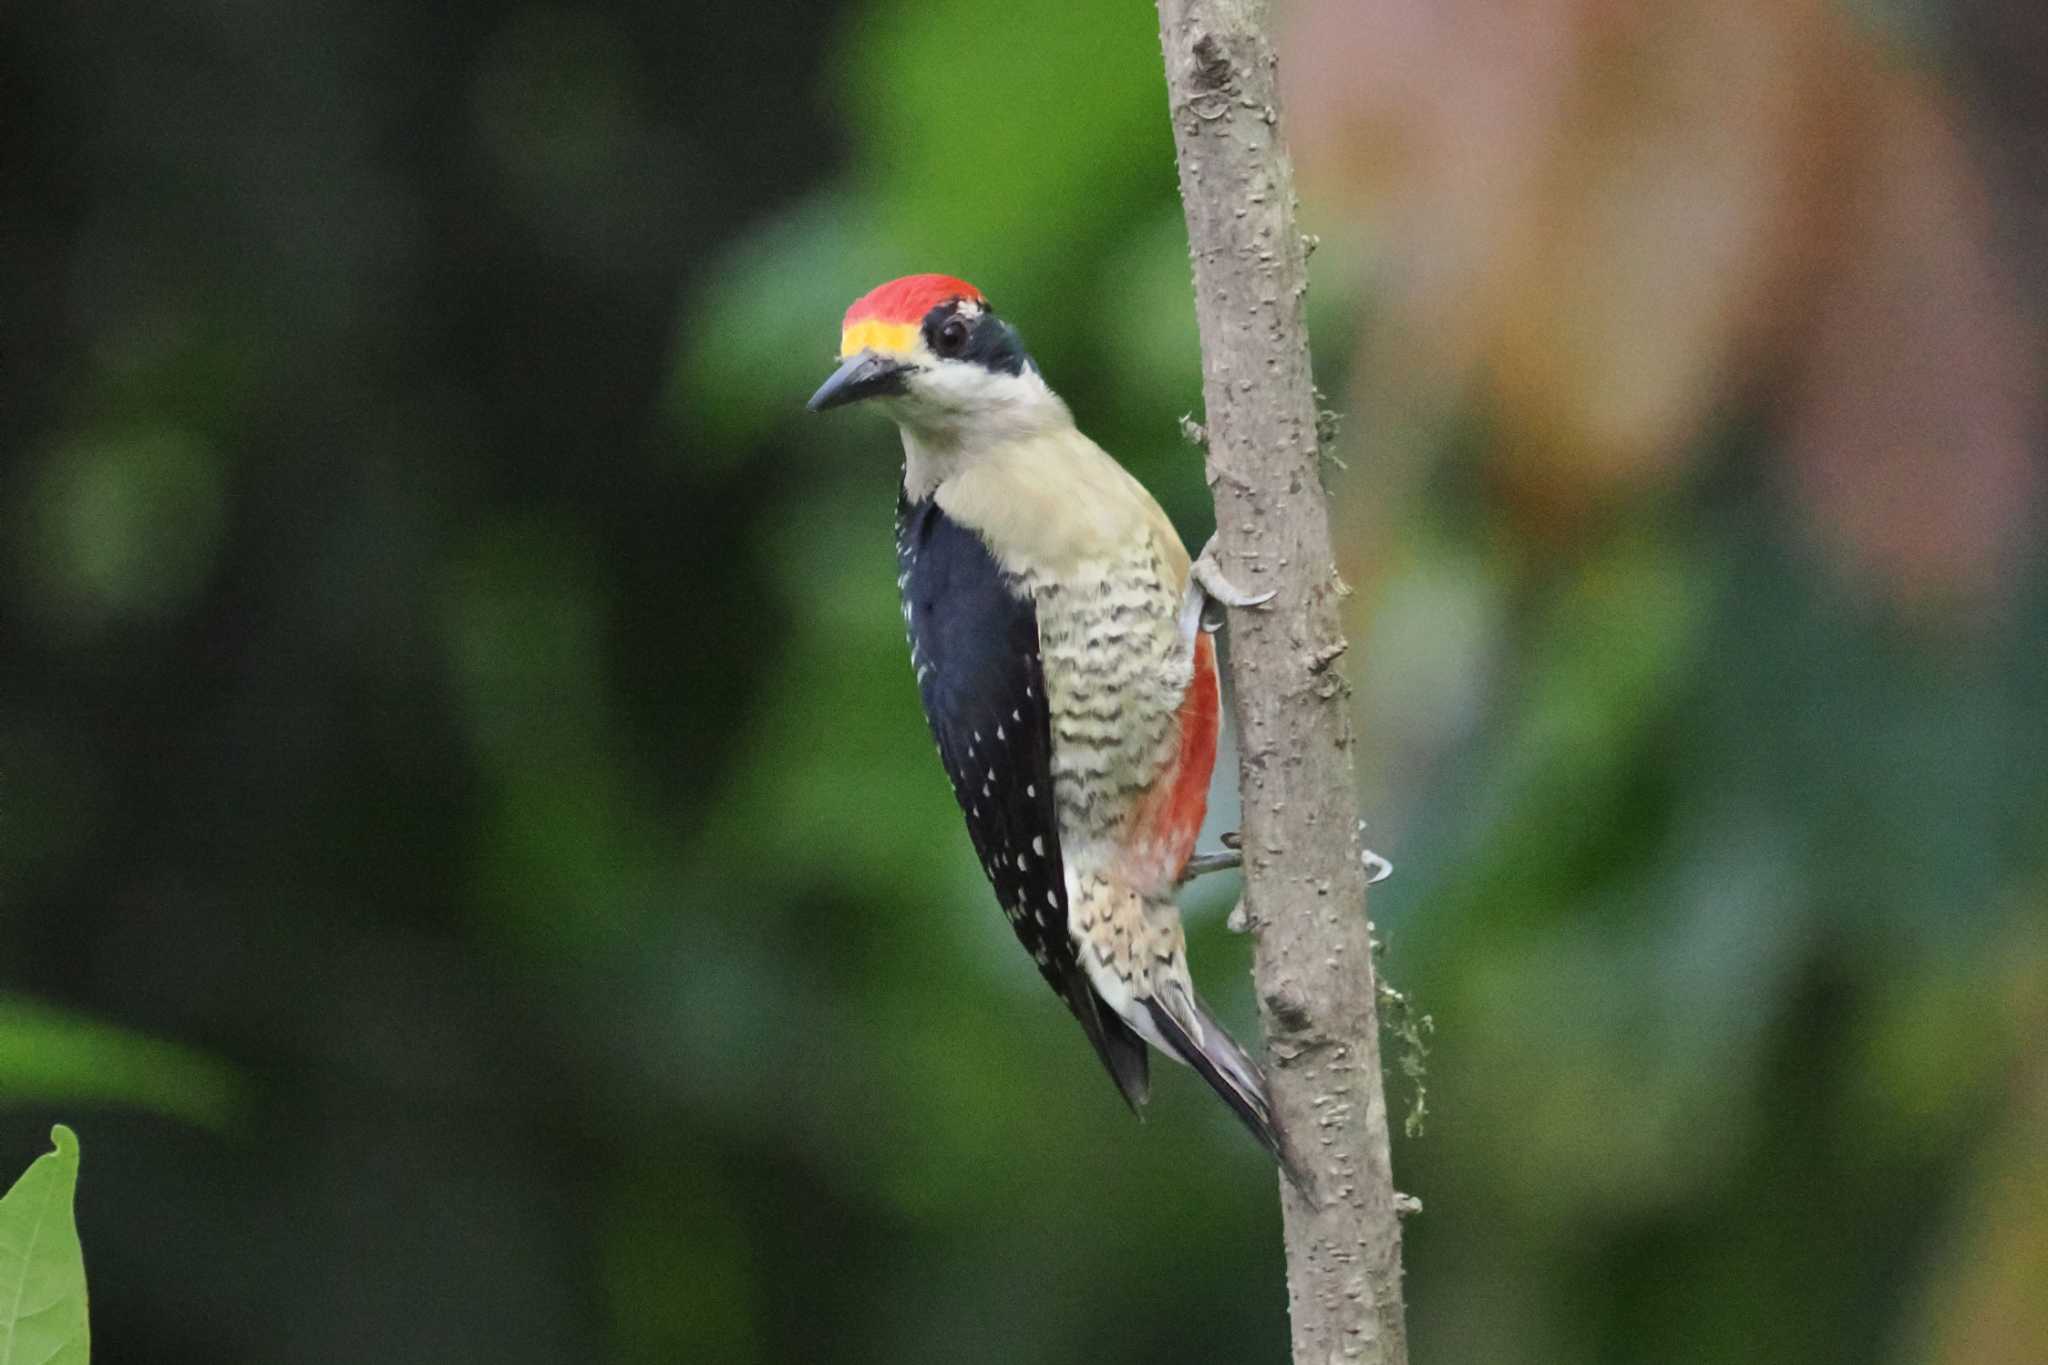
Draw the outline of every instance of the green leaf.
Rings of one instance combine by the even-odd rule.
[[[85,1365],[89,1358],[87,1296],[82,1253],[72,1211],[79,1161],[78,1142],[70,1129],[59,1124],[51,1131],[56,1150],[37,1159],[0,1202],[0,1365]]]

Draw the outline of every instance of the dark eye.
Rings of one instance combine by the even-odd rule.
[[[956,357],[963,353],[969,341],[970,330],[966,320],[956,316],[947,320],[939,330],[935,347],[941,356]]]

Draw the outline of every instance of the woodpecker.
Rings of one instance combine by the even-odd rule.
[[[1246,607],[1266,601],[1235,590],[1204,556],[1193,561],[1164,512],[1136,478],[1076,428],[1067,405],[1050,389],[1014,331],[971,284],[929,273],[890,281],[861,296],[845,314],[837,369],[808,401],[813,412],[870,400],[898,423],[905,455],[896,526],[897,573],[913,671],[930,728],[975,849],[1002,910],[1048,984],[1067,1004],[1134,1112],[1149,1096],[1148,1044],[1197,1071],[1293,1177],[1260,1070],[1204,1006],[1191,980],[1174,891],[1188,873],[1216,756],[1220,711],[1214,645],[1201,620],[1208,598]]]

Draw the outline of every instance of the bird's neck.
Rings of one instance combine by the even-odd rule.
[[[914,502],[928,498],[945,482],[974,465],[1003,458],[1015,449],[1074,431],[1072,416],[1065,404],[1033,371],[1027,369],[1028,382],[1014,383],[994,401],[967,408],[948,409],[922,405],[914,409],[906,405],[896,413],[905,452],[905,491]]]

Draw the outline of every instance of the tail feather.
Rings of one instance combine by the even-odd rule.
[[[1265,1080],[1259,1068],[1198,1000],[1192,1002],[1195,1028],[1193,1032],[1154,998],[1146,998],[1143,1003],[1155,1028],[1180,1058],[1202,1076],[1281,1166],[1283,1172],[1298,1189],[1308,1190],[1303,1175],[1286,1150],[1272,1120],[1271,1107]]]
[[[1085,974],[1077,968],[1069,976],[1064,996],[1133,1113],[1140,1113],[1149,1096],[1149,1068],[1147,1044],[1123,1019],[1105,1005],[1089,984]]]

